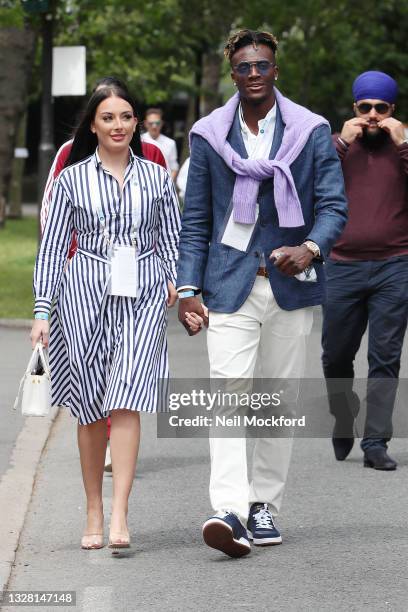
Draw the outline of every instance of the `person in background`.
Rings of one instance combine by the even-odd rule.
[[[329,396],[330,410],[335,419],[332,441],[336,460],[343,461],[348,456],[354,444],[354,420],[359,410],[359,398],[353,390],[354,360],[364,334],[368,326],[368,355],[367,410],[364,433],[361,445],[364,455],[364,466],[380,470],[396,470],[397,463],[387,454],[387,444],[392,435],[392,415],[398,383],[401,353],[407,324],[408,306],[408,141],[403,125],[394,115],[398,89],[396,81],[384,72],[369,71],[357,76],[352,87],[354,117],[345,122],[340,134],[334,135],[333,140],[342,165],[349,208],[349,219],[344,231],[335,245],[325,266],[327,281],[327,297],[323,309],[322,358]]]
[[[178,189],[180,198],[184,201],[185,194],[187,182],[189,166],[190,162],[190,156],[184,162],[181,167],[176,180],[176,185]]]
[[[43,196],[40,214],[41,232],[43,233],[47,219],[52,198],[53,187],[58,176],[63,169],[70,154],[73,140],[71,139],[63,144],[58,151],[51,167],[47,180]],[[166,168],[166,162],[159,148],[153,144],[142,141],[141,146],[142,153],[145,158]],[[99,79],[96,83],[92,93],[106,86],[115,86],[125,90],[127,86],[119,79],[112,76],[107,76]],[[108,443],[106,454],[105,465],[105,471],[110,473],[112,469],[110,452],[110,448]],[[75,233],[74,232],[68,255],[70,260],[76,252],[77,245]],[[110,418],[107,419],[107,434],[109,440],[110,428]],[[54,338],[54,342],[58,343],[58,339]]]
[[[140,411],[152,413],[158,411],[158,382],[168,376],[167,339],[167,308],[174,305],[178,295],[174,289],[180,217],[177,198],[172,180],[165,169],[143,158],[135,104],[127,89],[112,85],[97,90],[91,97],[74,138],[70,154],[53,190],[52,202],[36,262],[34,277],[35,308],[31,337],[33,346],[38,342],[49,345],[53,404],[67,407],[78,422],[78,441],[84,486],[87,499],[87,525],[81,541],[82,548],[102,548],[104,523],[102,487],[106,445],[106,419],[111,416],[111,442],[113,490],[109,545],[112,549],[129,548],[128,501],[133,482],[140,437]],[[77,235],[78,248],[68,267],[66,263],[73,230]]]
[[[167,167],[174,181],[175,179],[179,168],[176,142],[172,139],[162,134],[161,132],[163,125],[163,111],[159,108],[148,108],[145,114],[145,118],[144,125],[146,132],[142,134],[142,142],[154,144],[160,148],[166,161]]]

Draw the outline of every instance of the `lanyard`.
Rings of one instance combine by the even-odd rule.
[[[106,220],[103,212],[99,195],[98,172],[99,168],[92,165],[89,180],[90,185],[91,203],[92,207],[96,213],[102,228],[105,239],[109,249],[112,250],[114,244],[114,240],[110,235],[107,227]],[[132,215],[131,236],[131,245],[137,250],[137,240],[138,232],[141,222],[141,194],[136,173],[135,165],[134,163],[130,179],[131,187]]]

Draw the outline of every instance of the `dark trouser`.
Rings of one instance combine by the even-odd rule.
[[[367,412],[364,435],[361,445],[363,450],[379,445],[385,446],[392,435],[392,415],[398,383],[400,360],[408,313],[408,255],[381,261],[343,262],[328,260],[325,266],[327,282],[327,295],[323,310],[322,358],[325,378],[342,380],[327,380],[330,411],[338,420],[337,437],[346,437],[359,408],[359,400],[353,389],[354,368],[353,362],[368,324],[368,355]]]

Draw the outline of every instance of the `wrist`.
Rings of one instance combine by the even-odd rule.
[[[36,320],[42,320],[49,321],[49,314],[41,312],[37,312],[39,313],[35,313],[34,318]]]
[[[305,240],[303,244],[313,256],[313,258],[321,257],[320,256],[320,249],[319,247],[314,241],[310,240]]]
[[[188,298],[195,297],[195,291],[192,289],[185,290],[179,291],[178,294],[179,299],[184,299]]]
[[[345,140],[343,136],[339,136],[338,135],[337,140],[340,145],[344,150],[348,150],[350,143],[346,140]]]

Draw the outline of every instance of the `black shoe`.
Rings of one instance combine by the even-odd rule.
[[[338,461],[344,461],[352,450],[354,443],[354,437],[344,438],[338,438],[333,436],[332,441],[335,456]]]
[[[387,453],[386,448],[382,447],[374,447],[365,451],[364,452],[364,467],[369,467],[373,468],[377,470],[390,471],[396,470],[397,466],[397,462],[390,457]]]
[[[338,461],[344,461],[352,450],[354,443],[354,417],[349,414],[336,418],[332,436],[332,442],[335,456]]]
[[[210,518],[204,523],[202,532],[205,543],[211,547],[217,549],[234,558],[240,557],[250,553],[251,547],[247,536],[247,532],[241,522],[235,514],[230,512],[220,512]]]

